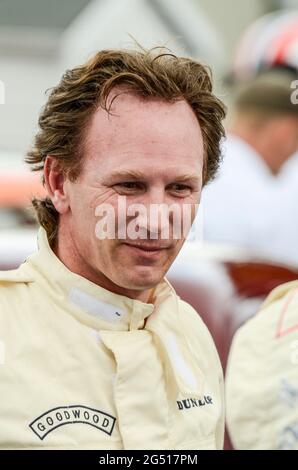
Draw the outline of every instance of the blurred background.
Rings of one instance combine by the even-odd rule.
[[[30,207],[32,195],[42,194],[41,175],[31,173],[22,162],[37,129],[38,115],[46,100],[46,90],[56,85],[65,69],[86,61],[97,49],[117,47],[134,47],[133,38],[146,47],[165,45],[176,53],[194,57],[210,65],[213,72],[215,91],[228,107],[226,126],[228,137],[223,146],[223,164],[217,179],[205,188],[199,213],[202,236],[188,241],[169,272],[169,277],[179,293],[199,311],[212,333],[225,368],[231,339],[236,329],[255,312],[267,293],[278,284],[298,278],[298,105],[292,102],[298,77],[298,0],[170,0],[36,0],[0,0],[0,269],[15,269],[36,247],[37,225]]]

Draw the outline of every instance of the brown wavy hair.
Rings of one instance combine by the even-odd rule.
[[[209,68],[190,58],[178,57],[163,48],[156,48],[148,50],[101,50],[85,64],[66,71],[58,85],[50,90],[48,100],[42,110],[39,119],[39,130],[35,138],[33,146],[27,154],[26,161],[34,171],[42,171],[47,154],[55,157],[65,175],[73,182],[79,175],[82,167],[84,154],[84,138],[93,113],[100,106],[109,113],[111,102],[108,107],[108,95],[114,87],[123,87],[144,99],[158,99],[168,102],[184,100],[190,105],[198,120],[202,131],[205,157],[203,179],[204,185],[214,177],[220,162],[220,142],[224,135],[222,121],[225,116],[225,108],[222,102],[213,94],[211,73]],[[45,228],[50,243],[54,242],[58,234],[59,214],[47,196],[45,199],[33,199],[32,203],[37,213],[39,224]]]

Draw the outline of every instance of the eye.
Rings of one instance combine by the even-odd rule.
[[[170,184],[169,188],[171,191],[175,193],[179,196],[185,197],[191,193],[192,189],[190,186],[180,183],[175,183],[171,185]]]
[[[128,181],[126,182],[117,183],[115,186],[114,184],[114,186],[118,192],[127,193],[139,191],[143,189],[143,185],[140,182]]]
[[[137,184],[138,183],[132,182],[126,182],[122,183],[119,183],[117,186],[123,187],[127,189],[132,189],[136,188]]]

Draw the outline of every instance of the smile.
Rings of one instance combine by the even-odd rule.
[[[168,246],[159,246],[140,244],[136,244],[124,243],[124,245],[134,252],[139,255],[151,257],[157,257],[165,250],[169,248]]]

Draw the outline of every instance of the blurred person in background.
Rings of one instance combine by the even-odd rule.
[[[298,226],[297,207],[293,202],[298,200],[298,189],[296,184],[291,184],[291,175],[288,180],[283,171],[283,166],[298,149],[298,105],[291,103],[291,84],[295,78],[294,74],[286,70],[274,69],[260,74],[238,90],[235,98],[234,113],[227,140],[223,144],[223,162],[217,179],[205,189],[203,197],[204,219],[204,236],[207,241],[231,243],[246,247],[259,254],[280,261],[298,264],[298,252],[297,248]]]
[[[227,368],[226,383],[227,422],[230,436],[235,449],[274,450],[298,450],[298,280],[282,285],[273,290],[264,303],[258,313],[236,332],[232,345]]]
[[[16,270],[0,273],[0,323],[1,339],[8,353],[1,367],[0,394],[0,448],[146,449],[222,449],[224,433],[223,382],[221,364],[211,336],[196,311],[182,300],[164,277],[183,245],[186,235],[175,238],[173,234],[173,216],[168,214],[169,234],[167,238],[162,237],[162,223],[157,217],[153,225],[137,212],[132,216],[127,213],[134,203],[149,208],[152,204],[189,205],[193,222],[202,187],[212,176],[218,167],[225,109],[212,92],[212,84],[207,69],[198,62],[155,49],[151,51],[104,50],[99,52],[86,63],[65,72],[61,81],[52,91],[39,119],[39,132],[26,160],[36,170],[42,170],[48,197],[33,200],[40,224],[38,253],[32,255]],[[124,235],[98,236],[99,211],[107,206],[115,212],[114,227],[118,227],[120,213]],[[135,237],[129,236],[126,222],[133,222],[141,235]],[[122,214],[118,205],[121,196],[127,201],[127,212]]]
[[[298,154],[290,155],[291,148],[295,152],[297,104],[293,99],[297,85],[298,12],[277,12],[263,17],[250,27],[242,39],[236,60],[239,82],[243,82],[243,76],[250,85],[240,87],[236,99],[236,115],[231,128],[234,133],[228,138],[227,150],[231,144],[234,149],[231,160],[244,160],[245,164],[240,180],[247,194],[242,196],[241,202],[253,224],[251,229],[247,226],[247,234],[239,227],[242,241],[254,248],[259,247],[261,252],[291,264],[298,265],[297,224],[298,176]],[[275,288],[261,306],[257,314],[245,323],[235,334],[229,356],[226,377],[227,426],[235,449],[298,449],[298,281],[292,281]],[[283,91],[268,94],[264,88],[256,95],[254,86],[272,76],[272,84],[284,80]],[[261,109],[255,106],[256,98],[258,103],[264,103],[258,125],[257,112],[251,113],[250,108]],[[238,220],[243,221],[243,215],[238,205]],[[249,203],[249,196],[255,205],[255,213]],[[249,236],[259,237],[249,241]],[[278,96],[281,100],[276,108]]]
[[[275,13],[264,16],[249,27],[243,36],[238,47],[232,73],[234,88],[232,110],[227,139],[222,145],[223,161],[219,174],[215,181],[203,190],[202,201],[204,213],[204,237],[207,242],[226,243],[243,246],[251,250],[252,254],[267,258],[277,262],[298,266],[298,250],[297,246],[298,230],[297,203],[298,197],[298,158],[293,156],[297,150],[298,142],[298,106],[292,99],[295,92],[293,85],[298,77],[297,69],[298,63],[297,51],[298,39],[298,12]]]

